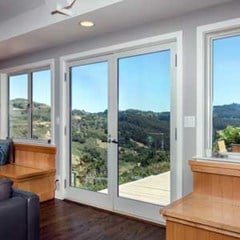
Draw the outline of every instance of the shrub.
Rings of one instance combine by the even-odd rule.
[[[227,147],[231,147],[231,144],[240,144],[240,127],[234,127],[230,125],[228,125],[225,129],[217,131],[217,141],[222,140],[224,140]]]

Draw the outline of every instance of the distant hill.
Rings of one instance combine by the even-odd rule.
[[[163,136],[164,140],[164,148],[169,150],[169,140],[170,118],[170,112],[157,113],[149,111],[131,110],[127,110],[119,112],[119,141],[123,144],[129,140],[127,139],[131,139],[135,141],[143,144],[148,146],[152,142],[158,141],[157,147],[160,147],[160,143]]]
[[[170,171],[170,154],[169,150],[170,138],[170,112],[163,112],[159,113],[148,111],[142,111],[134,109],[130,109],[118,112],[118,130],[119,152],[118,156],[119,160],[119,183],[121,184],[164,172]],[[75,186],[97,191],[107,188],[107,145],[108,123],[108,111],[94,113],[73,109],[71,119],[72,133],[71,137],[72,143],[71,153],[72,153],[72,171],[74,175]],[[240,104],[230,104],[221,106],[214,106],[213,111],[213,123],[214,131],[224,129],[227,125],[240,126]],[[51,126],[50,122],[51,116],[51,107],[45,104],[33,102],[33,120],[34,138],[47,139],[50,132]],[[19,98],[10,101],[12,106],[11,117],[13,123],[15,136],[23,136],[28,129],[23,127],[26,125],[27,115],[27,100]]]
[[[159,113],[148,111],[143,111],[132,109],[124,111],[120,111],[118,115],[119,123],[119,142],[123,145],[131,139],[136,142],[140,143],[144,145],[149,145],[151,138],[158,138],[158,141],[161,141],[161,133],[164,138],[164,149],[169,149],[169,140],[170,118],[170,112],[165,112]],[[73,128],[77,127],[77,121],[79,126],[78,130],[81,129],[82,133],[89,134],[93,136],[98,137],[103,140],[105,139],[105,134],[107,131],[107,111],[102,112],[98,113],[88,113],[84,111],[77,110],[73,110],[73,116],[76,118],[76,122],[73,121]],[[224,129],[227,125],[240,126],[240,104],[233,103],[233,104],[218,106],[214,106],[213,111],[213,126],[215,131],[222,129]],[[79,122],[79,116],[82,119]],[[101,130],[102,127],[105,130]]]
[[[169,130],[170,112],[156,113],[148,111],[132,110],[127,110],[125,111],[119,111],[119,142],[123,145],[129,141],[130,139],[136,142],[146,145],[150,144],[149,139],[153,141],[157,138],[159,142],[162,138],[163,134],[165,148],[169,149]],[[103,141],[107,141],[106,137],[107,129],[107,111],[102,112],[98,113],[88,113],[83,111],[77,110],[73,110],[72,114],[72,125],[73,141],[78,141],[83,142],[85,138],[91,137],[98,138]]]
[[[10,104],[14,107],[12,108],[19,109],[26,109],[26,107],[28,103],[27,99],[19,98],[17,98],[12,100],[11,99]]]
[[[10,101],[10,119],[12,128],[11,129],[11,136],[15,138],[24,138],[28,136],[28,103],[27,99],[19,98],[17,98]],[[36,139],[50,139],[51,135],[51,110],[50,106],[47,105],[42,103],[35,102],[33,103],[32,120],[33,120],[32,125],[32,137]]]
[[[228,118],[236,119],[236,118],[240,119],[240,104],[234,103],[233,104],[217,106],[214,106],[214,117],[223,118]]]
[[[17,98],[10,101],[11,105],[12,103],[13,108],[18,109],[26,109],[27,103],[28,105],[28,100],[26,99],[21,98]],[[39,108],[50,109],[50,106],[47,105],[43,103],[34,102],[33,105],[34,107]]]
[[[213,108],[213,122],[214,130],[218,131],[219,130],[224,129],[227,125],[238,126],[239,128],[240,124],[240,104],[234,103],[232,104],[227,105],[215,106]]]
[[[170,117],[170,112],[163,112],[159,113],[148,111],[143,111],[132,109],[120,111],[118,115],[119,123],[119,140],[122,145],[130,139],[136,142],[146,145],[150,144],[152,138],[157,138],[161,140],[161,134],[164,138],[164,148],[169,150],[169,139]],[[72,127],[73,141],[83,142],[88,137],[93,137],[99,139],[104,142],[106,142],[107,126],[107,116],[108,112],[107,110],[97,113],[90,113],[83,110],[72,110]],[[213,107],[213,122],[214,130],[224,129],[227,125],[240,126],[240,104],[234,103],[232,104]],[[34,110],[33,118],[39,120],[50,122],[51,107],[43,103],[33,102]],[[26,99],[18,98],[10,101],[13,107],[14,117],[19,117],[24,118],[26,115],[26,107],[28,103]]]
[[[118,153],[119,166],[119,183],[121,184],[164,172],[169,171],[170,167],[169,138],[169,134],[170,112],[159,113],[130,109],[118,112],[118,129],[119,155]],[[76,186],[97,191],[107,188],[107,138],[108,130],[107,117],[108,112],[107,110],[97,113],[91,113],[80,110],[72,110],[72,170],[74,173]]]
[[[33,102],[33,120],[38,120],[46,122],[50,122],[51,118],[51,107],[43,103]],[[26,112],[28,101],[29,100],[21,98],[17,98],[10,101],[10,105],[12,105],[13,115],[17,119],[19,116],[22,120],[23,119],[27,117]]]

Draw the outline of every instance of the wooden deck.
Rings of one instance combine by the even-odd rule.
[[[120,185],[119,189],[119,193],[120,197],[122,197],[141,201],[145,202],[164,206],[169,204],[170,202],[170,171],[156,175],[153,175],[142,179],[130,182]],[[99,192],[106,193],[107,193],[107,189],[105,189]]]

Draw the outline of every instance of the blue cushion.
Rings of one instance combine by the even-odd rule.
[[[8,163],[9,161],[9,150],[10,144],[8,143],[0,143],[0,165],[4,165]]]
[[[8,139],[10,138],[6,139],[0,139],[0,145],[3,144],[8,144],[9,146],[8,158],[7,163],[14,163],[14,154],[13,143],[12,139]]]
[[[4,178],[0,179],[0,201],[5,200],[10,198],[12,194],[12,186],[13,182],[9,179],[7,178]]]

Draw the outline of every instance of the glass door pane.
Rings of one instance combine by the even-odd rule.
[[[171,101],[170,70],[171,72],[170,50],[163,51],[127,57],[118,59],[119,108],[118,119],[118,139],[119,143],[118,148],[118,191],[119,197],[160,205],[165,205],[170,203],[170,135]]]
[[[107,193],[108,191],[107,170],[107,142],[108,126],[107,122],[108,114],[108,62],[98,62],[90,64],[70,67],[71,88],[70,86],[71,112],[70,116],[71,130],[71,139],[70,143],[71,157],[71,163],[70,176],[71,180],[70,185],[73,187],[79,188],[96,192]]]
[[[19,75],[11,76],[9,78],[9,136],[12,138],[28,138],[28,134],[29,128],[28,121],[29,117],[28,108],[28,74],[23,74]]]

